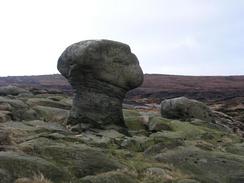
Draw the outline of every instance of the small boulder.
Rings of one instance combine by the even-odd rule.
[[[185,121],[190,120],[193,118],[200,119],[206,122],[214,122],[214,119],[213,114],[209,107],[203,103],[195,100],[189,99],[185,97],[178,97],[180,98],[167,99],[161,102],[161,116],[166,118],[173,119],[179,119]]]
[[[11,120],[11,112],[7,111],[0,111],[0,123],[6,122]]]
[[[49,122],[55,122],[66,123],[67,117],[68,119],[69,111],[67,110],[61,109],[59,108],[43,106],[37,106],[33,107],[33,109],[36,113],[37,117],[38,115],[37,119],[40,119]]]
[[[82,177],[82,182],[85,183],[138,183],[138,182],[133,176],[126,174],[122,172],[116,171],[112,172],[110,172],[102,174],[99,174],[95,176],[87,176],[83,178]]]
[[[41,174],[39,175],[34,175],[33,178],[18,178],[16,181],[15,179],[15,183],[52,183],[51,181],[47,179]]]
[[[48,98],[32,98],[28,99],[26,103],[31,106],[44,106],[58,108],[66,110],[70,110],[71,106],[68,104],[64,102],[58,101],[53,100]]]
[[[6,170],[2,169],[0,169],[0,183],[12,183],[13,181],[13,180],[10,175]]]
[[[244,161],[243,156],[239,156],[228,153],[215,151],[208,151],[202,150],[193,146],[179,146],[177,149],[165,151],[155,156],[155,159],[160,162],[167,163],[171,164],[176,167],[183,171],[193,175],[192,178],[197,180],[200,182],[214,182],[218,183],[229,182],[239,182],[236,180],[242,180],[244,169]],[[234,181],[230,181],[230,177],[234,177],[231,179]],[[185,182],[190,182],[189,180]],[[197,181],[192,181],[195,182]]]
[[[7,103],[0,103],[0,111],[11,111],[12,109],[11,105]]]
[[[199,181],[192,179],[184,179],[177,181],[177,183],[201,183]]]
[[[9,85],[8,86],[4,86],[0,87],[0,96],[13,95],[18,95],[22,93],[29,93],[29,91],[22,88],[16,87],[18,86]]]
[[[170,125],[170,120],[164,118],[150,117],[149,120],[148,125],[148,129],[153,132],[162,131],[166,130],[167,131],[171,131],[173,130],[171,126]]]
[[[13,141],[12,142],[11,132],[7,130],[1,129],[0,130],[0,146],[7,145],[11,145]]]
[[[96,148],[92,148],[86,145],[82,144],[78,144],[68,143],[64,144],[60,143],[56,143],[55,141],[48,138],[39,138],[25,142],[20,145],[22,150],[26,150],[39,155],[39,156],[47,159],[56,161],[60,168],[61,167],[68,169],[75,177],[80,178],[90,175],[95,175],[99,173],[109,172],[110,171],[119,169],[124,167],[119,162],[110,156],[110,157],[106,154],[100,150]]]
[[[66,183],[69,176],[61,167],[57,167],[56,165],[41,158],[24,154],[18,154],[14,152],[0,152],[0,169],[7,170],[5,171],[9,172],[12,179],[16,179],[22,177],[31,177],[36,174],[41,173],[47,177],[55,182]]]
[[[124,116],[125,124],[129,130],[134,131],[138,131],[147,129],[146,128],[146,122],[147,122],[144,116],[143,116],[138,112],[136,110],[132,110],[124,109],[123,112]]]
[[[139,152],[143,152],[144,150],[153,145],[154,145],[154,140],[149,138],[145,136],[132,136],[134,137],[130,137],[122,141],[121,145],[120,143],[121,148],[128,149],[131,151]]]
[[[163,176],[166,175],[166,171],[164,169],[156,167],[150,167],[152,168],[147,168],[146,171],[146,173],[153,175]]]
[[[23,114],[24,114],[27,109],[28,111],[28,105],[23,102],[23,101],[16,99],[11,99],[7,97],[0,97],[0,106],[1,104],[2,108],[5,108],[9,110],[10,110],[11,114],[12,121],[13,120],[19,120],[19,121],[23,120]]]

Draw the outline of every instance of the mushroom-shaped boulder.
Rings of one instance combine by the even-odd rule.
[[[118,42],[107,40],[86,40],[73,44],[66,49],[59,58],[57,67],[61,74],[67,79],[74,89],[73,105],[67,123],[73,125],[79,125],[82,129],[93,128],[103,128],[107,126],[114,126],[125,127],[122,110],[122,103],[125,96],[126,92],[141,85],[143,81],[143,73],[139,65],[137,57],[132,53],[128,45]]]

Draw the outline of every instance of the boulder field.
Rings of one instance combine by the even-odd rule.
[[[19,88],[15,86],[0,87],[0,183],[240,183],[244,182],[244,146],[243,135],[239,123],[226,114],[215,112],[206,105],[200,102],[182,97],[162,101],[161,106],[152,103],[138,106],[136,101],[122,105],[126,92],[140,85],[143,81],[143,74],[137,58],[131,51],[129,45],[109,40],[89,40],[73,44],[66,49],[58,60],[58,69],[64,77],[68,79],[74,90],[73,103],[70,95],[55,91],[38,91],[38,89]]]
[[[128,132],[127,136],[115,129],[102,129],[92,128],[81,133],[71,130],[71,126],[66,124],[72,104],[72,98],[64,94],[36,94],[29,91],[29,95],[8,95],[0,97],[0,113],[6,117],[1,119],[0,128],[0,183],[125,183],[195,183],[199,182],[208,183],[239,183],[244,181],[244,140],[239,134],[235,133],[227,126],[219,125],[221,119],[231,120],[229,116],[214,119],[219,123],[214,123],[195,118],[176,118],[172,119],[161,116],[159,107],[156,108],[149,104],[146,109],[133,105],[127,105],[123,110],[124,122]]]

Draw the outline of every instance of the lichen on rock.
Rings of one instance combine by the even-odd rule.
[[[104,128],[105,126],[114,125],[124,128],[126,127],[124,122],[122,110],[122,103],[125,96],[126,92],[141,85],[143,81],[143,73],[139,65],[138,59],[131,51],[128,45],[118,42],[107,40],[86,40],[88,41],[83,41],[73,44],[66,49],[59,58],[57,67],[61,74],[66,78],[72,86],[75,94],[74,96],[72,109],[68,120],[68,124],[74,125],[78,124],[81,129],[94,128]]]

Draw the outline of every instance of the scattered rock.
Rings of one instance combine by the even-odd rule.
[[[133,176],[120,172],[116,171],[114,172],[110,172],[102,174],[99,174],[95,176],[88,176],[81,179],[82,181],[82,183],[139,183]]]
[[[7,86],[1,86],[0,89],[0,96],[14,95],[18,95],[24,93],[28,93],[30,92],[22,88],[16,87],[18,86],[9,85]]]
[[[4,169],[0,169],[0,183],[12,183],[13,182],[13,178],[11,178],[10,174],[5,170]]]
[[[77,137],[84,143],[89,145],[92,146],[104,148],[108,148],[113,147],[113,148],[117,147],[118,149],[119,144],[122,142],[125,137],[125,135],[120,133],[117,131],[113,129],[109,129],[111,130],[91,131],[87,131],[80,134],[75,137]]]
[[[148,147],[146,150],[145,148],[144,155],[147,157],[153,156],[160,153],[161,152],[165,150],[172,149],[176,148],[176,147],[184,145],[183,141],[182,140],[174,139],[175,140],[169,139],[164,139],[166,140],[161,140],[161,142],[157,143],[156,142],[158,141],[156,139],[155,142],[156,144]]]
[[[155,143],[154,142],[153,140],[148,138],[149,137],[141,136],[132,136],[134,137],[130,137],[126,139],[121,143],[121,147],[124,148],[137,152],[142,152],[147,148],[150,146],[151,146]]]
[[[209,107],[203,103],[195,100],[189,99],[184,97],[180,97],[178,98],[168,99],[161,102],[161,113],[162,117],[168,118],[171,119],[180,119],[186,121],[191,119],[194,118],[200,119],[206,122],[214,122],[213,114]]]
[[[243,183],[244,181],[244,173],[240,174],[236,174],[232,175],[228,178],[228,182],[233,183]]]
[[[38,115],[38,119],[45,120],[43,121],[56,122],[65,123],[68,117],[70,111],[58,108],[43,106],[36,106],[32,108],[34,109],[32,110],[36,111],[37,115]]]
[[[115,130],[111,129],[112,130],[103,130],[98,133],[99,135],[114,139],[119,138],[121,138],[125,136],[126,135],[122,134]]]
[[[7,134],[8,134],[7,139],[8,139],[12,140],[9,142],[14,142],[17,144],[28,141],[29,140],[37,138],[40,136],[48,136],[48,134],[57,133],[58,133],[66,135],[72,134],[65,127],[58,123],[49,122],[45,122],[37,120],[33,120],[35,121],[12,122],[1,123],[1,130]],[[18,146],[16,147],[20,148],[18,147],[20,146],[16,145],[12,147]]]
[[[10,132],[6,130],[0,129],[0,146],[5,145],[11,145],[13,142],[11,137],[11,133]]]
[[[19,179],[15,180],[15,183],[33,183],[33,180],[30,178],[17,178]]]
[[[29,104],[31,106],[44,106],[58,108],[66,110],[70,110],[71,106],[67,103],[59,101],[55,101],[51,99],[45,98],[31,98],[27,100],[27,104]]]
[[[43,117],[38,116],[38,114],[35,110],[31,109],[27,109],[29,110],[24,111],[22,116],[22,120],[23,119],[27,121],[34,120],[42,118]]]
[[[32,178],[18,178],[16,181],[15,179],[15,183],[53,183],[47,179],[41,174],[39,175],[34,175],[34,177]]]
[[[83,144],[79,145],[80,144],[65,143],[67,144],[58,143],[52,140],[45,138],[35,139],[21,144],[22,149],[27,149],[33,155],[37,155],[42,157],[51,161],[55,160],[60,167],[65,167],[77,177],[80,178],[89,175],[94,175],[98,173],[101,173],[119,169],[123,167],[119,162],[108,156],[102,152],[96,149]]]
[[[0,112],[1,110],[6,111],[11,111],[12,109],[11,105],[7,103],[1,103],[0,106]]]
[[[244,158],[241,156],[237,156],[229,153],[217,152],[212,152],[200,150],[201,149],[194,147],[191,146],[187,147],[180,147],[174,150],[170,150],[159,154],[155,156],[155,159],[161,162],[167,163],[171,163],[175,166],[179,168],[183,171],[187,173],[193,173],[193,178],[202,182],[216,182],[218,183],[229,182],[229,178],[234,175],[239,175],[239,176],[244,174]]]
[[[87,123],[77,123],[80,130],[79,125],[86,125],[89,129],[80,133],[72,132],[73,125],[67,126],[63,124],[68,116],[68,110],[71,105],[71,98],[62,94],[50,94],[47,89],[45,93],[32,96],[28,93],[22,93],[15,96],[9,95],[0,98],[0,142],[0,183],[33,183],[35,174],[43,173],[45,177],[53,183],[87,183],[96,183],[105,182],[110,183],[123,182],[161,183],[165,182],[186,183],[215,182],[220,183],[236,183],[243,182],[244,178],[243,170],[244,160],[243,155],[244,151],[243,140],[238,134],[233,133],[230,129],[238,124],[233,118],[223,113],[212,111],[215,123],[210,123],[203,119],[191,118],[183,118],[188,121],[168,119],[158,116],[159,112],[155,107],[135,109],[135,105],[140,105],[136,98],[128,109],[123,110],[127,134],[121,131],[121,126],[114,124],[105,124],[102,129],[94,128]],[[48,183],[43,181],[34,183]]]
[[[170,120],[164,118],[160,118],[152,117],[149,119],[148,127],[150,131],[154,132],[166,130],[167,131],[171,131],[173,130],[171,126],[169,125],[170,121]]]
[[[125,124],[129,130],[136,131],[142,130],[146,130],[146,124],[147,122],[145,117],[141,115],[139,114],[141,113],[134,111],[136,110],[123,110],[124,117],[125,123]]]
[[[63,170],[50,162],[47,161],[41,158],[27,155],[23,154],[18,154],[14,152],[0,152],[0,169],[2,169],[8,171],[11,176],[14,180],[18,178],[25,177],[31,177],[35,174],[41,173],[47,177],[55,182],[66,183],[68,182],[69,175]]]
[[[152,175],[155,175],[162,176],[166,175],[166,173],[164,169],[155,167],[150,167],[152,168],[148,168],[146,171],[146,173],[148,173]]]
[[[155,116],[150,118],[150,122],[151,121],[153,125],[154,123],[159,124],[169,130],[165,130],[159,131],[156,133],[151,134],[151,136],[155,136],[155,138],[158,138],[162,140],[166,138],[169,139],[194,139],[201,136],[201,135],[205,134],[205,128],[201,126],[197,126],[192,124],[177,120],[168,120],[164,118]]]
[[[221,112],[214,111],[214,115],[217,126],[218,124],[220,129],[221,128],[227,130],[232,131],[244,137],[244,123],[240,121],[235,120],[235,119],[228,115]]]
[[[226,147],[226,150],[231,153],[244,156],[244,142],[240,143],[233,144],[233,143]]]
[[[72,45],[67,48],[60,57],[58,61],[58,69],[63,76],[68,79],[69,82],[72,86],[75,92],[72,109],[68,121],[69,124],[74,125],[80,123],[84,123],[89,125],[84,125],[85,128],[102,128],[107,125],[111,124],[120,126],[120,127],[125,128],[122,110],[122,102],[125,96],[126,92],[141,85],[143,81],[143,73],[139,65],[138,59],[136,57],[131,51],[129,46],[125,44],[108,40],[87,40]]]
[[[177,183],[201,183],[199,181],[192,179],[184,179],[177,181]]]
[[[23,101],[16,99],[12,99],[5,97],[0,97],[0,105],[11,106],[9,107],[11,114],[11,116],[13,120],[17,120],[19,121],[23,120],[23,114],[24,114],[27,109],[28,111],[28,105],[23,102]]]
[[[31,88],[30,90],[34,95],[41,94],[46,94],[49,92],[45,89]]]
[[[5,121],[10,121],[11,119],[11,112],[7,111],[0,111],[0,123],[7,122]]]

